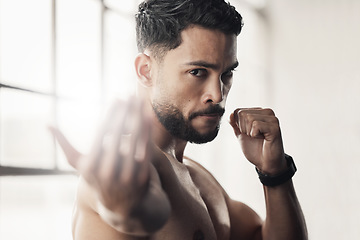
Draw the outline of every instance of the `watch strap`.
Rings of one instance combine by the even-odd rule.
[[[285,153],[285,158],[287,162],[288,166],[288,169],[285,171],[281,173],[272,176],[263,173],[255,167],[256,170],[258,174],[260,180],[263,185],[272,187],[280,185],[290,180],[294,175],[297,170],[297,169],[294,162],[292,157],[286,154]]]

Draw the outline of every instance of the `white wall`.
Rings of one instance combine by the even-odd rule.
[[[360,239],[360,190],[357,184],[360,180],[360,45],[360,1],[354,0],[304,0],[300,1],[290,0],[272,0],[269,4],[269,11],[271,35],[270,62],[272,72],[273,104],[281,119],[286,150],[294,156],[299,169],[295,181],[298,194],[308,223],[308,227],[311,239]]]

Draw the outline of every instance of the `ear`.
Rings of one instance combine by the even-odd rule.
[[[152,86],[151,69],[151,60],[149,56],[144,53],[139,53],[141,54],[138,54],[135,60],[135,68],[138,80],[142,85],[146,87],[150,87]]]

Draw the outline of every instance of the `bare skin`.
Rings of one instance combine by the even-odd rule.
[[[236,37],[196,26],[191,26],[182,32],[182,42],[180,46],[168,52],[161,63],[154,59],[149,49],[134,60],[139,83],[139,98],[116,102],[106,118],[90,153],[84,156],[73,148],[59,130],[52,129],[54,135],[63,149],[69,161],[81,173],[74,215],[73,230],[74,239],[82,240],[103,239],[109,240],[152,239],[193,240],[284,239],[307,239],[304,219],[291,181],[275,187],[264,187],[267,211],[267,218],[263,222],[254,211],[244,204],[231,199],[211,174],[199,164],[183,156],[187,141],[172,135],[159,121],[151,107],[153,103],[166,103],[176,107],[186,120],[193,112],[201,112],[211,105],[225,106],[226,99],[232,83],[232,70],[237,66],[236,51]],[[251,108],[249,109],[236,109],[230,117],[230,123],[247,159],[266,174],[277,174],[287,169],[283,148],[279,122],[271,109]],[[203,113],[190,120],[189,124],[200,134],[206,134],[215,130],[221,118],[221,114],[207,114]]]

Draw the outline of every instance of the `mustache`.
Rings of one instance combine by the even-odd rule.
[[[219,117],[223,116],[224,112],[225,112],[225,108],[222,107],[218,105],[211,105],[211,106],[204,110],[192,113],[189,117],[189,120],[191,120],[201,115],[212,114],[217,114],[221,116]]]

